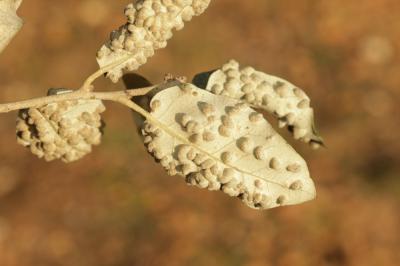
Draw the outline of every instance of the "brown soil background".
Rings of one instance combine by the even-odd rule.
[[[165,73],[192,76],[199,72],[216,68],[231,58],[291,81],[307,91],[315,108],[317,123],[328,147],[314,153],[305,145],[289,140],[307,161],[318,190],[318,199],[306,204],[263,211],[254,211],[220,193],[213,193],[186,186],[181,177],[169,177],[146,153],[137,135],[130,112],[121,106],[109,104],[105,118],[107,126],[102,145],[81,161],[68,165],[58,162],[47,163],[36,158],[15,142],[14,129],[15,114],[0,115],[0,266],[55,266],[208,265],[247,265],[251,266],[278,265],[342,265],[383,266],[400,265],[400,144],[399,140],[400,60],[400,0],[333,0],[327,1],[305,0],[250,0],[242,1],[214,0],[205,14],[188,23],[184,30],[176,33],[166,49],[160,51],[138,72],[155,83],[161,81]],[[111,30],[123,23],[122,9],[128,1],[89,0],[75,1],[37,0],[24,2],[19,12],[26,22],[24,28],[0,57],[0,101],[4,102],[44,95],[49,87],[77,88],[86,77],[96,69],[95,54]],[[115,85],[102,78],[96,84],[100,90],[122,89],[122,83]]]

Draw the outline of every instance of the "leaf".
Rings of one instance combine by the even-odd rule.
[[[23,23],[21,19],[17,16],[16,12],[18,8],[22,1],[20,0],[0,0],[0,52],[2,52],[12,39],[18,32],[21,28]]]
[[[312,199],[316,196],[313,182],[310,178],[306,163],[286,141],[279,135],[275,131],[262,115],[249,107],[245,104],[231,98],[215,95],[189,84],[183,84],[162,90],[153,97],[150,104],[152,119],[145,122],[142,131],[147,149],[165,169],[169,175],[178,174],[184,176],[188,184],[211,190],[220,190],[233,197],[238,197],[249,207],[259,209],[265,209],[301,203]]]
[[[76,161],[92,151],[92,145],[98,145],[101,141],[103,123],[101,120],[100,113],[104,112],[105,108],[101,100],[74,100],[48,104],[40,107],[20,110],[17,120],[17,141],[22,145],[29,148],[33,154],[48,161],[59,159],[67,163]],[[49,95],[71,92],[70,90],[62,89],[49,89]]]
[[[211,73],[205,73],[195,78],[198,82],[202,83],[206,90],[218,95],[222,95],[243,101],[253,107],[262,109],[272,114],[279,119],[279,126],[283,127],[287,126],[295,138],[311,144],[313,148],[317,148],[323,144],[323,140],[316,131],[314,123],[314,112],[310,105],[310,100],[303,90],[283,79],[257,71],[251,67],[247,67],[241,68],[236,61],[231,60],[219,69]]]
[[[146,63],[148,58],[154,55],[155,50],[166,47],[168,40],[172,37],[174,29],[179,30],[184,27],[184,21],[190,21],[192,17],[202,14],[209,4],[211,0],[197,0],[171,1],[149,0],[142,0],[128,5],[125,9],[125,14],[128,20],[127,23],[111,33],[110,38],[105,45],[103,45],[97,54],[97,61],[101,69],[117,63],[117,65],[113,67],[108,71],[107,75],[113,82],[117,82],[121,77],[125,70],[132,71],[137,69],[142,65]]]

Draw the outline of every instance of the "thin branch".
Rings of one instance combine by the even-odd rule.
[[[121,103],[121,98],[128,98],[145,95],[156,87],[152,86],[150,87],[118,91],[110,92],[94,92],[83,90],[76,90],[72,92],[36,98],[22,101],[14,102],[10,103],[0,104],[0,113],[7,113],[13,111],[35,107],[37,107],[52,103],[66,101],[84,99],[92,99],[107,100]]]
[[[125,57],[115,62],[105,66],[101,68],[92,74],[85,80],[83,84],[79,90],[84,91],[93,91],[93,87],[94,88],[92,85],[95,80],[117,66],[124,63],[130,59],[130,55],[129,57]]]

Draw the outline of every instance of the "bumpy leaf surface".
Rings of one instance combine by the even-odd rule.
[[[312,199],[316,196],[313,182],[310,177],[306,163],[286,141],[279,135],[275,131],[262,115],[243,103],[228,97],[218,96],[188,84],[181,84],[161,91],[153,97],[150,104],[152,119],[146,121],[143,126],[142,132],[147,149],[171,175],[178,174],[185,177],[188,184],[211,190],[220,190],[233,197],[238,197],[251,208],[264,209],[301,203]]]
[[[128,22],[117,30],[113,31],[108,41],[99,51],[97,55],[97,60],[100,67],[105,67],[122,60],[122,62],[109,70],[106,76],[116,83],[122,75],[124,70],[132,71],[137,69],[142,65],[146,63],[148,58],[154,55],[155,50],[166,47],[168,40],[173,36],[173,30],[179,30],[183,28],[185,21],[190,21],[193,16],[197,16],[204,12],[211,0],[140,0],[128,5],[125,10],[125,14],[128,20]]]
[[[32,108],[20,110],[17,120],[16,130],[18,143],[30,149],[33,154],[48,161],[59,159],[67,163],[76,161],[92,151],[92,145],[98,145],[101,141],[101,131],[102,123],[100,113],[104,112],[105,108],[101,100],[74,100],[48,104],[37,108]],[[70,90],[60,89],[51,89],[50,94],[68,93]]]
[[[283,79],[257,71],[251,67],[240,67],[236,61],[231,60],[220,69],[212,73],[207,82],[206,90],[219,95],[224,95],[245,102],[254,107],[263,109],[272,114],[279,119],[279,123],[280,127],[288,126],[289,130],[293,133],[294,138],[309,143],[316,149],[323,143],[321,138],[316,131],[314,123],[314,112],[310,105],[310,100],[304,91],[287,81]]]

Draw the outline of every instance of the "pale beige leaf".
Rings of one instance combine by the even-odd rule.
[[[76,161],[92,151],[92,145],[96,145],[100,144],[102,134],[101,129],[103,125],[100,114],[106,110],[101,100],[74,100],[48,104],[37,108],[24,109],[19,112],[17,120],[17,128],[16,130],[18,143],[30,149],[33,154],[48,161],[59,159],[67,163]],[[49,94],[57,94],[71,92],[69,90],[61,89],[51,89]]]
[[[0,0],[0,51],[1,53],[8,44],[9,44],[12,39],[18,32],[21,28],[23,23],[21,19],[17,16],[16,12],[18,8],[22,1],[23,0]]]
[[[283,79],[257,71],[251,67],[240,67],[236,61],[231,60],[220,69],[214,72],[210,75],[206,86],[206,90],[219,95],[224,95],[245,102],[254,107],[263,109],[272,114],[279,119],[279,126],[283,127],[287,126],[292,133],[295,139],[299,139],[310,144],[315,148],[319,147],[323,142],[321,138],[316,131],[314,124],[314,112],[310,105],[310,100],[304,91],[287,81]]]
[[[245,104],[228,97],[218,96],[188,84],[181,84],[161,91],[153,97],[150,104],[152,119],[145,122],[142,132],[147,149],[171,175],[181,174],[189,184],[212,190],[220,190],[231,196],[238,197],[247,205],[252,208],[265,209],[301,203],[312,199],[316,196],[313,182],[310,177],[306,163],[286,141],[279,135],[275,131],[262,115],[256,112]]]
[[[185,21],[190,21],[193,17],[201,14],[208,7],[210,0],[182,0],[178,1],[150,0],[142,0],[128,5],[125,9],[125,14],[128,21],[127,23],[111,33],[110,38],[101,48],[97,54],[97,62],[101,68],[117,63],[118,64],[108,71],[107,76],[114,82],[118,81],[126,70],[131,71],[138,69],[140,66],[146,63],[148,58],[154,55],[155,50],[166,47],[168,40],[173,36],[173,30],[179,30],[183,28]]]

